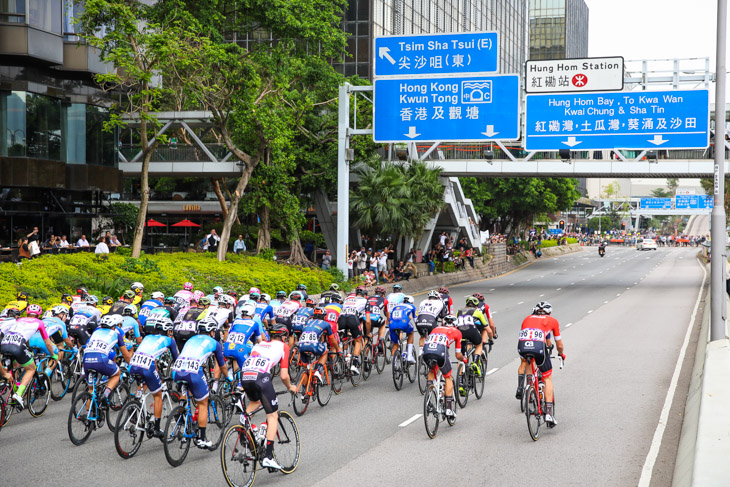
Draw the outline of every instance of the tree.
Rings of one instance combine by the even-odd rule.
[[[76,20],[80,27],[81,36],[89,45],[99,49],[101,60],[114,68],[109,72],[96,75],[95,79],[104,90],[121,94],[120,101],[113,106],[109,122],[105,122],[105,130],[113,130],[127,125],[128,120],[125,116],[134,116],[140,123],[139,132],[142,155],[140,208],[135,226],[132,250],[132,257],[140,257],[150,191],[148,173],[150,158],[158,143],[166,141],[164,136],[152,137],[160,125],[154,114],[167,90],[156,84],[155,78],[174,55],[172,34],[181,21],[181,13],[166,12],[155,5],[150,6],[141,1],[85,0],[83,11]],[[104,36],[95,35],[103,30]]]
[[[665,189],[661,188],[657,188],[653,190],[652,189],[651,193],[653,197],[660,198],[664,198],[671,197],[671,195],[669,191]]]

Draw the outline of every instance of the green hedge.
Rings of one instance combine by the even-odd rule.
[[[0,281],[0,305],[14,299],[17,292],[22,290],[28,293],[31,301],[46,307],[59,302],[62,293],[75,293],[76,287],[82,285],[100,298],[107,294],[116,298],[136,280],[145,284],[146,296],[153,291],[162,291],[166,295],[170,295],[181,289],[184,282],[189,281],[207,294],[217,285],[244,293],[252,286],[258,287],[264,292],[272,295],[278,290],[292,291],[298,283],[306,284],[309,294],[317,294],[328,288],[331,282],[338,282],[337,275],[317,268],[304,268],[279,264],[259,258],[229,254],[226,262],[219,262],[213,254],[187,253],[161,254],[134,259],[125,255],[110,254],[107,260],[101,260],[89,253],[63,255],[45,255],[21,264],[3,263],[0,267],[3,277]]]

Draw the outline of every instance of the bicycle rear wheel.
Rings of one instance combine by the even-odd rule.
[[[392,347],[393,345],[390,336],[389,330],[387,330],[384,339],[384,344],[385,360],[386,364],[390,364],[392,359]]]
[[[481,372],[479,376],[474,375],[473,378],[474,394],[477,399],[481,399],[483,396],[485,384],[486,364],[483,354],[475,356],[475,360]]]
[[[73,444],[78,446],[84,443],[90,436],[94,428],[94,422],[88,419],[90,413],[91,403],[91,395],[87,392],[83,392],[77,396],[73,402],[68,417],[68,423],[67,427],[69,438]]]
[[[414,383],[417,379],[418,365],[418,355],[417,350],[414,346],[413,353],[415,362],[409,362],[406,358],[406,372],[410,383]],[[405,344],[407,348],[407,342],[404,341],[404,346]]]
[[[0,382],[0,397],[2,400],[3,413],[0,419],[0,426],[4,426],[8,422],[14,411],[14,407],[10,404],[10,400],[12,395],[12,385],[7,382]]]
[[[71,376],[66,365],[61,360],[52,372],[50,378],[51,398],[55,401],[59,401],[64,397],[70,386],[71,382]]]
[[[321,383],[318,382],[317,387],[317,399],[319,403],[322,407],[326,406],[329,402],[332,396],[333,392],[333,380],[331,367],[327,363],[325,366],[325,373],[323,379],[326,381]]]
[[[296,415],[301,416],[305,413],[307,409],[312,396],[308,393],[311,392],[311,387],[309,384],[311,378],[309,370],[303,370],[297,386],[297,390],[293,398],[293,407]]]
[[[206,430],[206,438],[211,441],[212,445],[208,450],[213,451],[218,448],[222,439],[225,430],[232,417],[232,408],[226,407],[225,401],[218,395],[211,395],[208,405],[208,424]]]
[[[274,457],[282,467],[282,472],[286,474],[291,474],[296,470],[300,457],[301,450],[299,430],[293,417],[286,410],[279,410],[279,416],[276,441],[274,447]]]
[[[423,362],[422,356],[419,356],[418,361],[418,382],[419,390],[422,395],[426,392],[428,373],[428,368],[424,361]]]
[[[392,368],[393,382],[396,390],[401,390],[403,383],[403,369],[402,365],[403,359],[399,349],[398,353],[392,355],[392,360],[391,364]]]
[[[466,369],[466,364],[460,362],[457,369],[456,386],[456,394],[455,394],[457,402],[460,408],[465,408],[468,400],[469,391],[468,376],[467,377],[468,372]]]
[[[289,373],[291,377],[296,377],[299,373],[301,369],[299,362],[300,357],[299,348],[296,344],[291,352],[289,363]]]
[[[176,467],[183,463],[188,453],[190,447],[192,428],[186,420],[186,407],[179,406],[172,411],[165,424],[163,445],[166,459],[171,466]]]
[[[138,451],[145,436],[146,430],[146,425],[145,414],[141,409],[140,404],[135,400],[131,400],[126,403],[118,415],[117,422],[114,429],[114,441],[116,450],[120,457],[124,459],[132,458]]]
[[[109,407],[107,411],[107,424],[110,431],[114,432],[116,425],[118,415],[124,405],[128,400],[130,396],[130,392],[129,385],[122,380],[113,391],[109,397]]]
[[[362,366],[361,368],[362,374],[364,380],[368,380],[372,371],[373,365],[373,361],[372,346],[369,340],[362,349],[362,358],[361,362]]]
[[[351,383],[354,387],[358,387],[362,379],[363,367],[362,359],[360,361],[359,368],[355,365],[357,372],[352,372],[353,362],[355,357],[353,354],[351,361],[348,365],[346,362],[346,367],[348,371],[348,375]]]
[[[526,401],[526,407],[525,412],[529,433],[534,442],[539,439],[541,423],[541,416],[538,407],[538,399],[536,391],[533,387],[529,386],[525,391]]]
[[[334,357],[331,370],[332,374],[331,381],[332,379],[332,388],[335,394],[338,395],[342,392],[342,386],[346,375],[345,362],[342,356],[338,355]]]
[[[436,388],[432,383],[427,390],[424,396],[424,408],[423,412],[425,428],[427,433],[430,438],[434,438],[437,435],[440,418],[440,414],[438,411],[438,397]],[[394,360],[397,355],[393,355]]]
[[[47,408],[50,398],[50,386],[48,376],[41,372],[35,375],[32,381],[26,396],[28,399],[28,407],[30,414],[34,417],[41,417]]]
[[[257,458],[256,445],[249,431],[243,425],[237,424],[229,427],[225,434],[221,450],[221,465],[226,483],[231,487],[249,487],[253,485],[256,476],[257,464]]]
[[[379,339],[376,349],[375,366],[378,374],[382,374],[386,364],[385,348],[383,339]]]

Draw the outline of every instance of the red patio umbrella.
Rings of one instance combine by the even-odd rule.
[[[151,218],[146,222],[146,226],[149,227],[163,227],[167,226],[165,224]]]
[[[171,225],[173,227],[200,227],[202,226],[193,222],[188,219],[185,219],[181,221]]]

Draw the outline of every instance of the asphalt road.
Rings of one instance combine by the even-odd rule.
[[[610,246],[604,259],[591,247],[584,252],[543,260],[505,276],[451,287],[451,295],[459,306],[473,291],[486,294],[500,334],[490,358],[484,399],[476,402],[472,396],[466,408],[459,411],[455,427],[442,424],[434,441],[427,438],[421,416],[423,401],[416,384],[406,384],[401,392],[394,389],[389,368],[354,389],[347,383],[342,395],[333,397],[326,409],[314,404],[298,422],[302,440],[302,454],[298,470],[289,476],[259,472],[255,485],[422,485],[459,482],[463,485],[523,485],[526,481],[578,485],[637,485],[652,442],[703,277],[692,247],[643,252]],[[18,486],[45,485],[224,485],[217,451],[211,454],[193,448],[182,466],[174,469],[166,463],[160,442],[155,440],[144,443],[134,459],[123,461],[115,452],[112,434],[106,429],[94,432],[86,444],[77,448],[69,442],[66,429],[69,399],[51,405],[43,418],[33,419],[24,411],[0,431],[0,484]],[[544,432],[538,443],[531,440],[514,394],[516,383],[516,337],[522,320],[539,300],[550,301],[561,326],[567,357],[566,368],[555,372],[557,428]],[[676,438],[665,439],[663,454],[671,459],[676,446]],[[682,385],[675,394],[683,405]],[[655,479],[654,485],[668,485]]]

